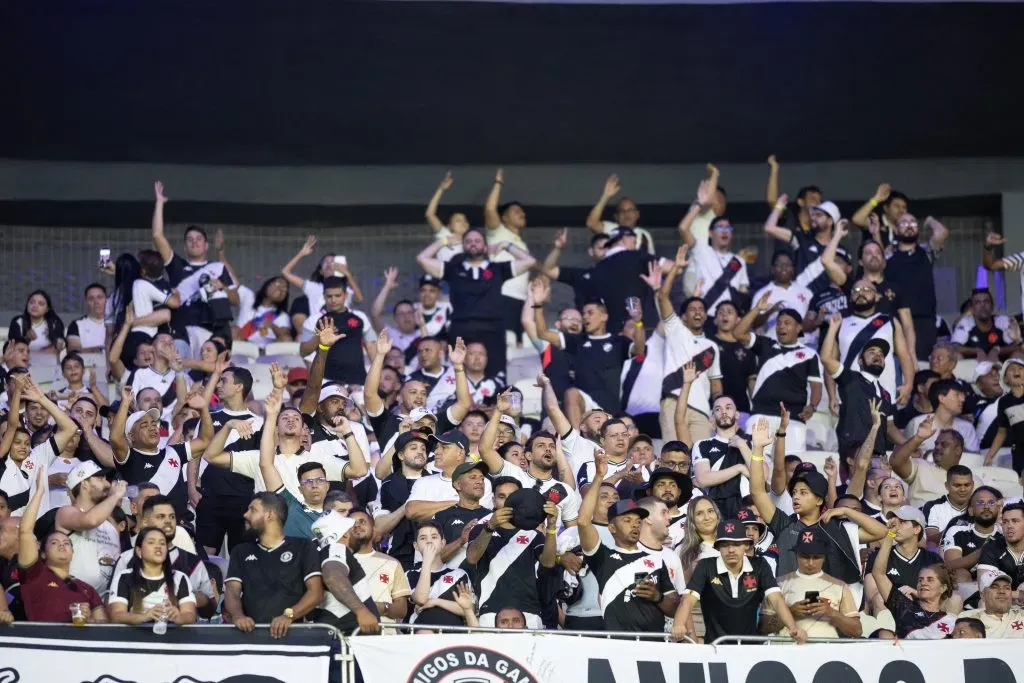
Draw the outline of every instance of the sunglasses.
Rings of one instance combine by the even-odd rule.
[[[324,477],[318,477],[314,478],[304,479],[300,481],[300,484],[306,486],[319,485],[328,484],[328,479]]]

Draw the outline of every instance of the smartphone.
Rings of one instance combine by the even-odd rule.
[[[805,601],[814,603],[819,601],[819,591],[806,591],[805,594]]]
[[[347,260],[346,256],[342,255],[337,255],[333,257],[333,262],[343,265],[347,265]]]
[[[642,583],[646,581],[654,581],[653,577],[651,573],[636,573],[634,576],[634,586],[637,586]]]
[[[101,248],[99,251],[99,264],[101,268],[107,266],[110,262],[111,250],[108,248]]]

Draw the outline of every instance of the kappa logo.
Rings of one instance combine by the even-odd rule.
[[[456,525],[463,525],[464,521],[460,519],[453,519],[451,523],[453,526]]]
[[[592,347],[592,343],[588,340],[581,346],[584,348],[590,348]]]
[[[502,653],[482,647],[454,646],[432,652],[424,657],[405,679],[407,683],[501,683],[537,681],[537,675],[523,665]]]
[[[286,551],[281,555],[280,560],[282,563],[286,563],[292,560],[294,556],[292,552]]]
[[[245,557],[245,561],[257,561],[257,556],[253,554],[251,554]]]
[[[899,571],[894,567],[888,570],[887,574],[890,575],[899,577]]]
[[[611,553],[610,558],[618,560],[622,560],[622,558],[620,554],[616,553]]]
[[[976,546],[974,542],[972,541],[971,541],[966,544],[966,547],[971,548],[975,548]]]
[[[145,463],[144,469],[150,469],[154,468],[154,465],[150,463],[146,462],[148,463]]]

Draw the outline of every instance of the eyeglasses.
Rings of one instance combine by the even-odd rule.
[[[731,232],[733,231],[733,227],[730,225],[718,225],[713,228],[714,231]]]
[[[973,503],[974,507],[981,508],[992,509],[997,508],[999,504],[998,501],[984,502],[977,501]]]
[[[688,469],[689,464],[684,462],[672,463],[674,462],[663,462],[658,466],[673,470],[684,470]]]
[[[328,484],[328,479],[324,477],[313,478],[300,480],[300,484],[306,486],[319,485]]]
[[[858,287],[854,287],[851,292],[855,294],[860,293],[874,293],[877,291],[873,287],[863,286]]]

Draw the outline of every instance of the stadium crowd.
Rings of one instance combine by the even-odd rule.
[[[416,300],[393,300],[400,266],[388,268],[370,306],[344,255],[318,253],[315,235],[257,291],[245,286],[227,260],[225,236],[190,225],[177,252],[164,229],[165,189],[156,182],[151,244],[100,263],[101,276],[84,290],[84,315],[65,326],[42,289],[30,293],[6,336],[0,375],[0,621],[148,624],[229,622],[245,632],[265,623],[280,638],[293,622],[314,621],[361,632],[429,632],[455,625],[671,634],[676,641],[779,634],[793,638],[1024,638],[1024,516],[1020,480],[1024,464],[1024,365],[1020,320],[996,312],[991,292],[977,288],[950,326],[937,313],[933,271],[949,232],[936,218],[916,218],[909,198],[884,183],[848,221],[817,186],[779,194],[779,165],[771,158],[764,232],[777,242],[766,280],[747,271],[759,256],[736,242],[719,173],[711,164],[678,228],[678,244],[657,244],[613,175],[587,218],[589,267],[561,265],[567,230],[542,253],[528,239],[526,206],[501,202],[505,174],[496,172],[479,228],[460,212],[438,217],[451,174],[442,179],[425,212],[434,239],[415,258],[421,274]],[[985,268],[1024,271],[1024,252],[998,257],[1002,237],[986,237]],[[575,304],[553,311],[548,303],[554,287],[570,287]],[[516,361],[526,355],[543,369],[527,380]],[[311,256],[318,258],[308,278],[296,273]]]

